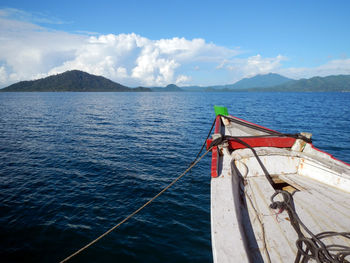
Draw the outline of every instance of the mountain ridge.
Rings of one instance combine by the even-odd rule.
[[[104,77],[100,76],[93,75],[82,71],[76,70],[72,70],[59,74],[53,75],[43,78],[37,80],[23,81],[18,82],[2,89],[0,91],[7,92],[72,92],[117,92],[140,91],[150,91],[150,88],[139,88],[133,89],[112,81]]]
[[[259,74],[249,78],[244,78],[241,80],[231,85],[229,85],[225,88],[237,89],[244,88],[248,89],[249,88],[261,87],[259,88],[268,87],[269,87],[283,84],[292,81],[296,81],[293,79],[291,79],[275,73],[270,73],[266,74]]]
[[[295,80],[287,83],[270,87],[260,88],[254,88],[249,91],[260,91],[283,92],[350,92],[350,75],[330,75],[332,76],[320,77],[318,76],[307,79],[304,78],[299,80]],[[246,89],[241,91],[247,91]]]
[[[157,92],[180,92],[184,91],[183,89],[174,84],[170,84],[165,87],[152,87],[151,90]]]
[[[143,87],[131,88],[112,81],[102,76],[98,76],[77,70],[71,70],[60,74],[52,75],[42,79],[27,81],[21,81],[0,90],[2,92],[72,92],[150,92],[154,91],[159,92],[181,92],[185,91],[198,92],[282,92],[327,92],[331,91],[338,92],[345,92],[350,91],[350,75],[333,75],[325,77],[314,77],[307,79],[294,80],[275,73],[271,73],[263,75],[257,75],[250,78],[245,78],[233,84],[222,85],[202,87],[198,86],[179,87],[174,84],[170,84],[165,87]]]

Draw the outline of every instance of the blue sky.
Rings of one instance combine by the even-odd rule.
[[[22,80],[38,78],[72,69],[80,69],[93,74],[102,75],[123,84],[133,86],[153,86],[174,83],[180,85],[208,85],[233,83],[241,78],[273,72],[297,79],[306,77],[342,74],[350,74],[350,19],[349,15],[350,1],[180,1],[37,1],[4,1],[0,1],[0,74],[0,87]]]

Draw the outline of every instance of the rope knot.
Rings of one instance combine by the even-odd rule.
[[[281,210],[282,211],[284,211],[286,207],[286,205],[284,201],[283,202],[279,201],[275,201],[271,203],[269,207],[272,209],[277,209],[277,208]]]
[[[213,140],[210,145],[209,148],[210,148],[220,145],[224,140],[224,136],[223,138],[222,134],[218,133],[214,133],[216,134],[212,134],[214,135],[212,136]]]

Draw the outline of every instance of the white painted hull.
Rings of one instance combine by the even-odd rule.
[[[291,224],[287,211],[280,211],[270,208],[271,201],[270,197],[275,193],[275,189],[269,182],[251,149],[247,148],[234,150],[220,145],[216,169],[217,177],[211,179],[211,227],[212,245],[214,262],[294,262],[297,254],[296,241],[299,237]],[[293,193],[295,209],[302,222],[315,234],[326,231],[350,232],[350,166],[313,147],[311,143],[305,143],[300,140],[296,140],[293,147],[258,147],[254,148],[260,159],[278,187]],[[264,135],[263,131],[256,132],[253,128],[241,127],[237,124],[222,119],[221,124],[221,134],[236,136]],[[331,237],[322,241],[327,244],[337,244],[350,247],[350,239]],[[235,167],[235,174],[231,171]]]

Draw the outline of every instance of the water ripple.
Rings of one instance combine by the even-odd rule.
[[[265,93],[110,93],[0,93],[0,233],[0,254],[2,262],[53,262],[61,260],[105,231],[136,209],[185,170],[201,146],[213,121],[213,104],[226,105],[232,114],[283,132],[293,132],[308,131],[313,133],[315,145],[346,161],[350,162],[350,111],[348,106],[350,94],[328,93]],[[196,168],[151,205],[126,224],[76,258],[76,262],[211,262],[210,223],[210,158],[208,155]]]

